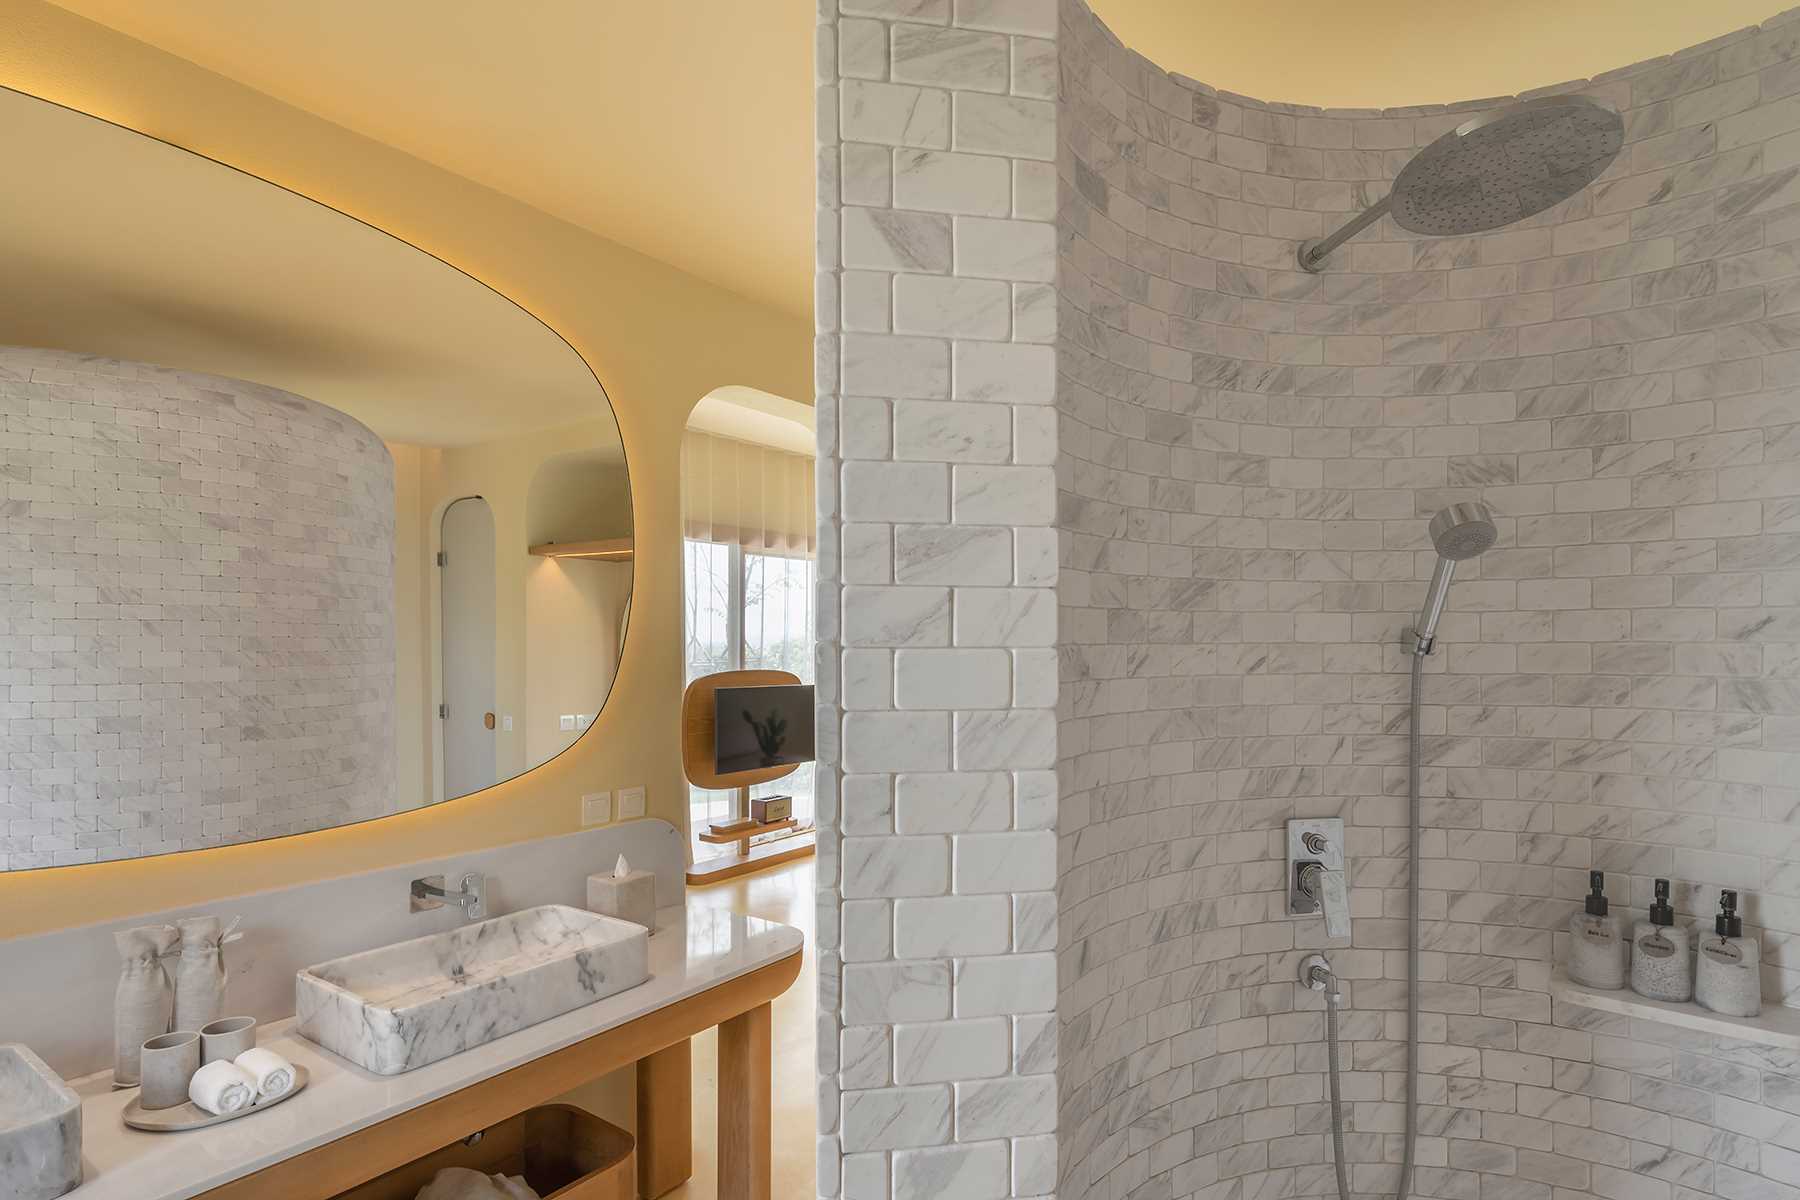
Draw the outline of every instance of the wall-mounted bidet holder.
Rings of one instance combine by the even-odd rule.
[[[1288,916],[1323,914],[1328,938],[1348,938],[1350,930],[1343,849],[1343,821],[1335,818],[1289,820],[1287,824],[1287,842]]]

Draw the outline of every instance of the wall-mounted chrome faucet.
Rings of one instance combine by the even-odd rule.
[[[1300,819],[1287,823],[1288,915],[1299,916],[1323,913],[1327,937],[1335,939],[1349,937],[1350,928],[1343,848],[1343,823],[1341,819]]]
[[[428,911],[450,904],[461,905],[466,920],[482,920],[486,916],[485,895],[485,879],[483,875],[471,872],[464,875],[460,882],[460,891],[451,892],[445,889],[445,876],[435,875],[413,880],[410,887],[410,912]]]

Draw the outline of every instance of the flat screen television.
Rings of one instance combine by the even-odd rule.
[[[772,685],[749,687],[721,687],[714,692],[715,740],[715,772],[722,775],[777,766],[794,765],[812,761],[815,754],[814,723],[814,689],[812,685]]]

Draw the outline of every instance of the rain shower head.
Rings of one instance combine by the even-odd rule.
[[[1436,139],[1402,168],[1387,197],[1326,238],[1301,244],[1299,264],[1308,271],[1318,271],[1324,258],[1341,243],[1389,212],[1403,230],[1434,236],[1464,235],[1502,227],[1536,214],[1580,192],[1615,159],[1623,143],[1623,122],[1618,113],[1585,96],[1554,95],[1517,103],[1473,118]]]
[[[1420,656],[1431,654],[1434,645],[1435,630],[1443,611],[1458,562],[1475,558],[1493,546],[1497,538],[1497,529],[1487,508],[1476,501],[1453,504],[1434,515],[1427,528],[1438,558],[1426,597],[1414,627],[1415,641],[1414,652]]]

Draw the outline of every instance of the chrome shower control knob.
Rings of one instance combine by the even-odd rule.
[[[1329,844],[1324,835],[1315,831],[1310,831],[1302,834],[1302,844],[1308,852],[1317,855],[1322,855]]]

